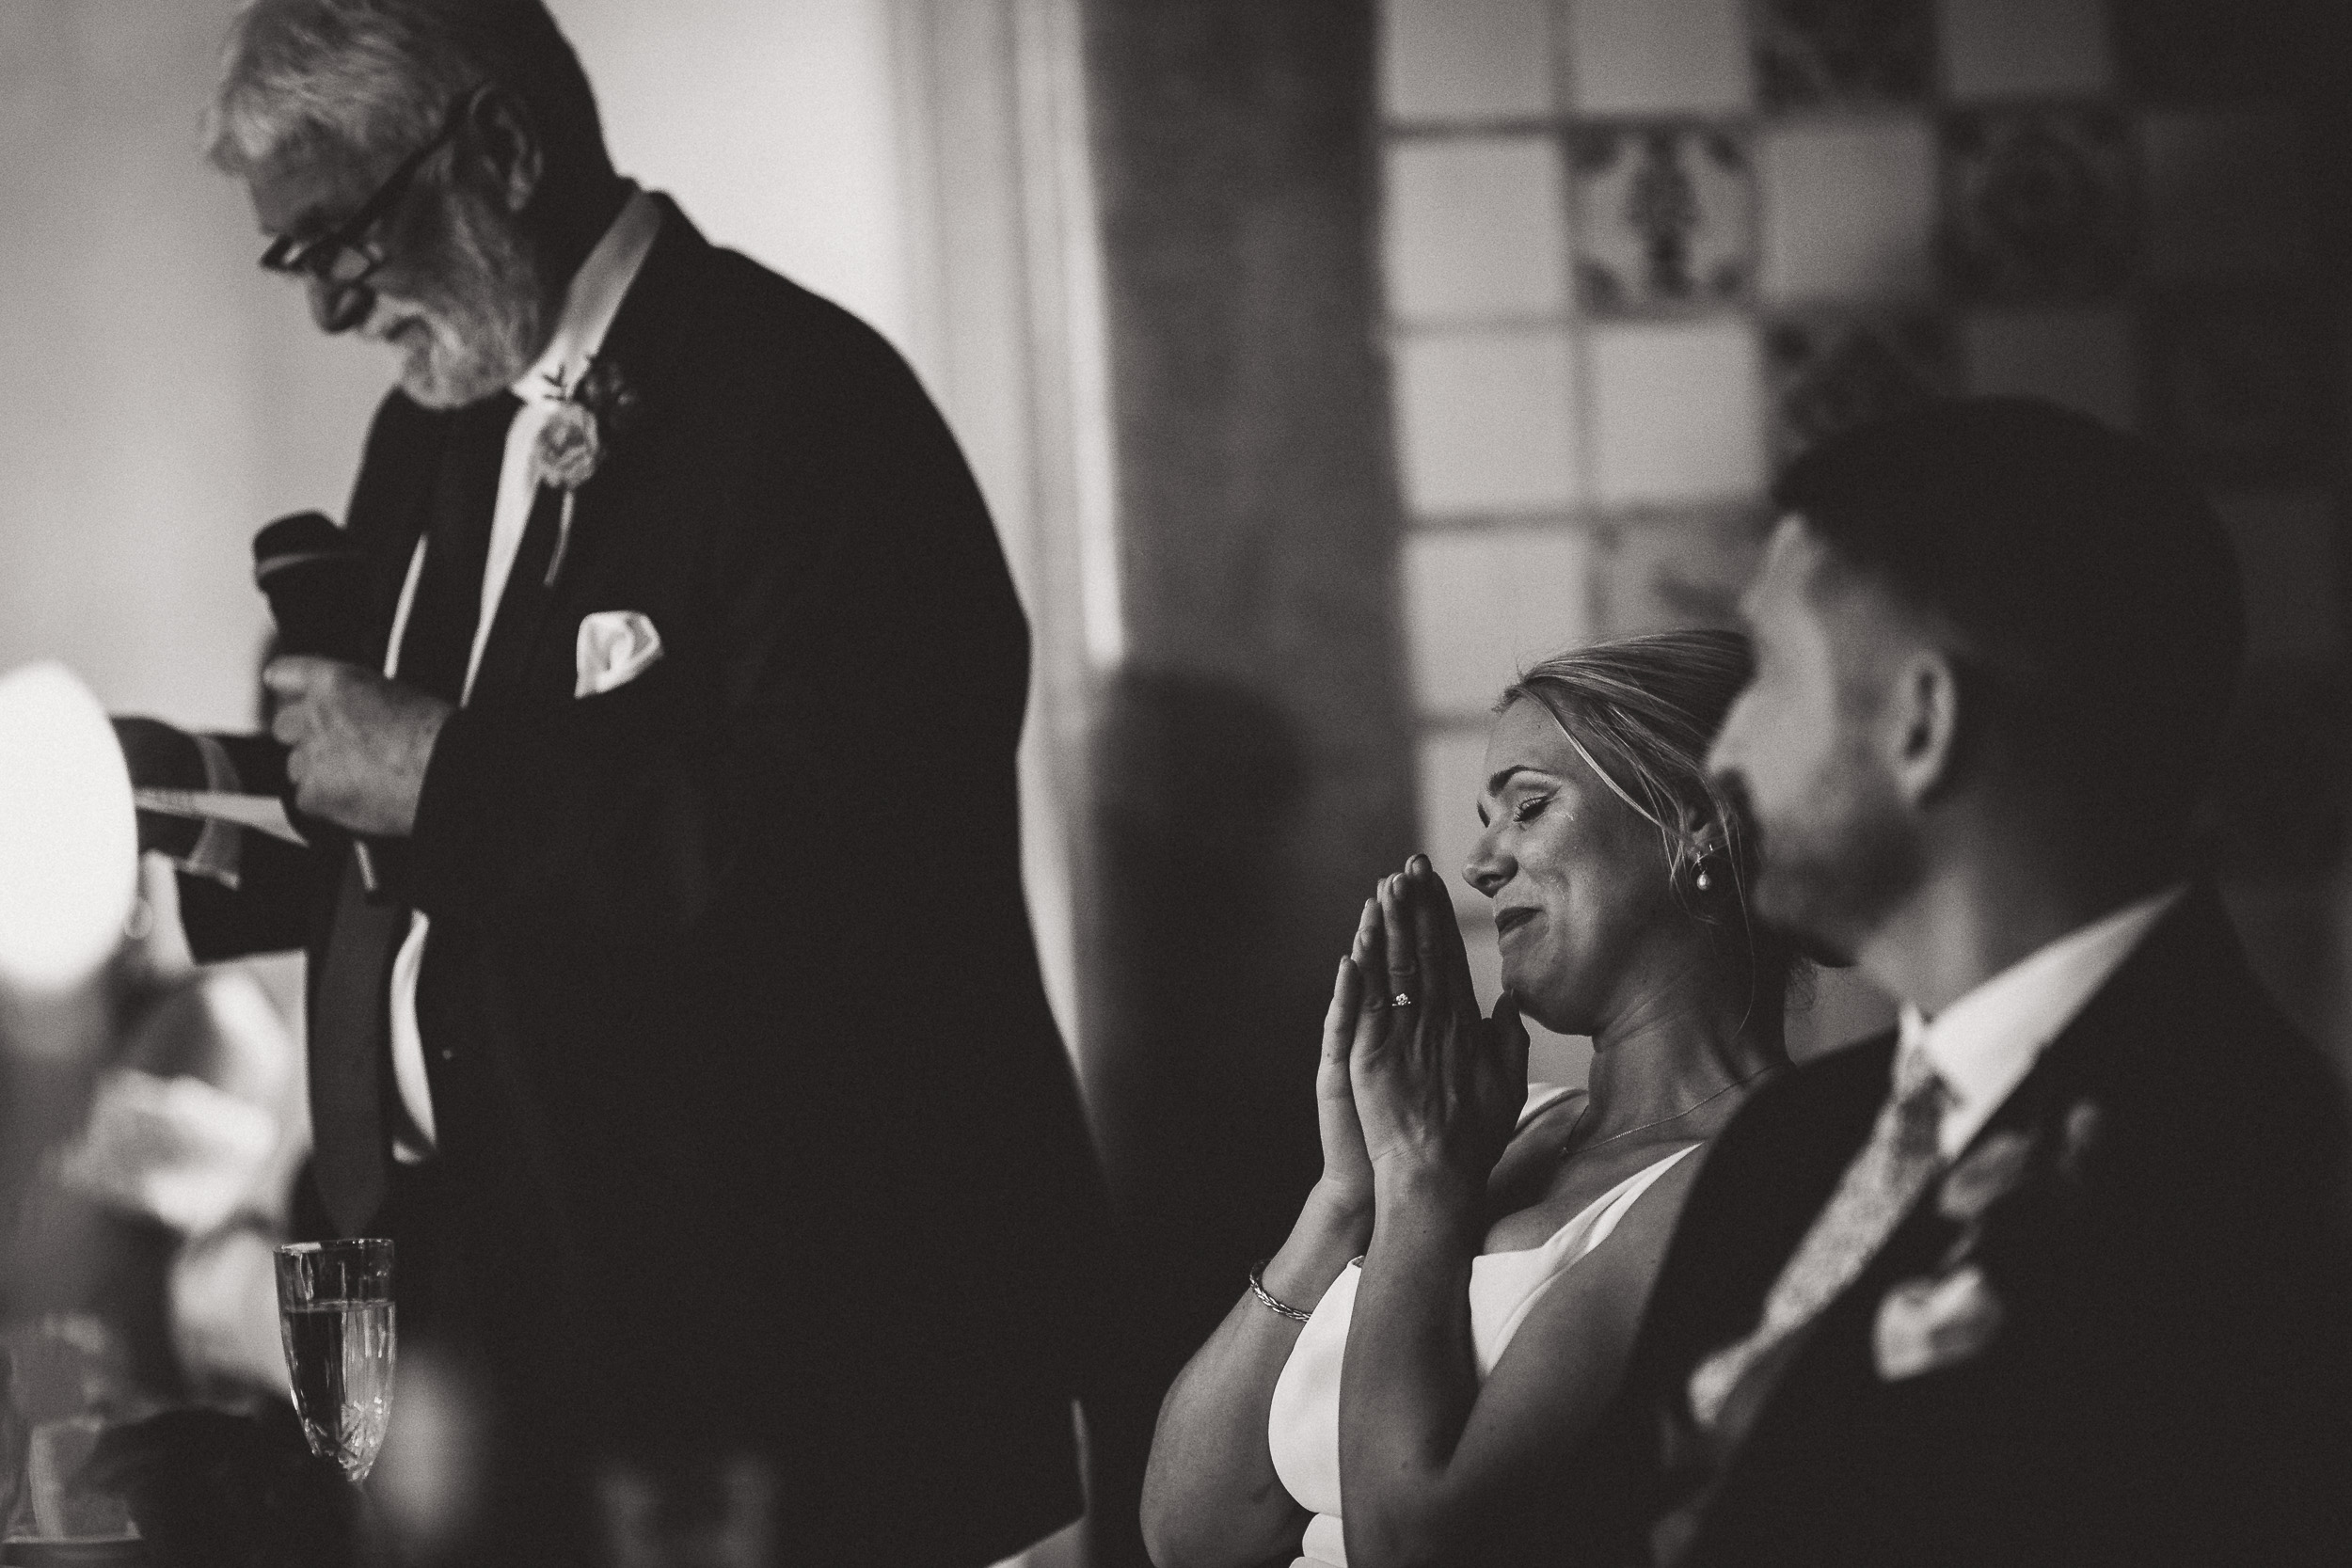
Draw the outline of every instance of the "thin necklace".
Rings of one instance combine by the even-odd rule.
[[[1585,1153],[1607,1144],[1691,1116],[1708,1103],[1774,1070],[1772,1066],[1756,1073],[1732,1083],[1677,1112],[1596,1141],[1585,1148]],[[1565,1158],[1571,1150],[1577,1132],[1589,1113],[1593,1102],[1590,1095],[1560,1148]]]

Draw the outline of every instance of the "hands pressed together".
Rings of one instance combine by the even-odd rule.
[[[1327,1189],[1369,1206],[1375,1180],[1385,1176],[1442,1174],[1479,1193],[1514,1132],[1525,1097],[1529,1040],[1515,1000],[1506,992],[1490,1019],[1481,1015],[1449,895],[1425,856],[1415,855],[1403,873],[1385,878],[1364,908],[1351,953],[1341,963],[1326,1022],[1317,1089]]]
[[[346,662],[296,655],[274,659],[263,671],[263,683],[279,701],[271,732],[292,749],[286,768],[302,812],[360,835],[404,837],[413,830],[421,784],[441,726],[455,708],[442,699]]]

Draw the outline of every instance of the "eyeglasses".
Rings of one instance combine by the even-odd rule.
[[[459,101],[433,137],[407,155],[350,217],[326,232],[305,240],[292,234],[279,235],[263,253],[259,263],[267,271],[314,279],[326,287],[328,294],[322,324],[329,333],[356,327],[373,307],[373,294],[362,286],[385,260],[383,249],[372,232],[404,198],[425,161],[456,135],[480,93],[479,89]]]

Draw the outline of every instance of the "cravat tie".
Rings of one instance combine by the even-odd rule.
[[[1899,1056],[1890,1098],[1876,1122],[1871,1139],[1847,1169],[1836,1192],[1781,1273],[1768,1296],[1758,1326],[1748,1336],[1702,1360],[1690,1381],[1691,1409],[1702,1426],[1713,1429],[1741,1380],[1852,1284],[1945,1162],[1937,1139],[1946,1089],[1924,1051],[1909,1046]]]
[[[384,1111],[389,1070],[389,978],[393,958],[410,924],[410,909],[396,896],[366,895],[354,859],[345,857],[335,913],[317,983],[310,1044],[310,1082],[314,1138],[313,1179],[329,1216],[342,1235],[359,1235],[374,1221],[388,1190],[388,1131]],[[400,680],[454,703],[459,700],[473,635],[505,433],[519,404],[510,395],[501,394],[457,416],[442,459],[421,572],[397,664]]]

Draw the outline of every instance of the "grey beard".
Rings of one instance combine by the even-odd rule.
[[[511,385],[523,374],[544,345],[547,328],[541,281],[527,247],[502,215],[492,216],[469,198],[453,202],[442,282],[431,299],[417,300],[429,325],[430,340],[409,351],[400,379],[408,397],[427,408],[449,409],[471,404]]]

